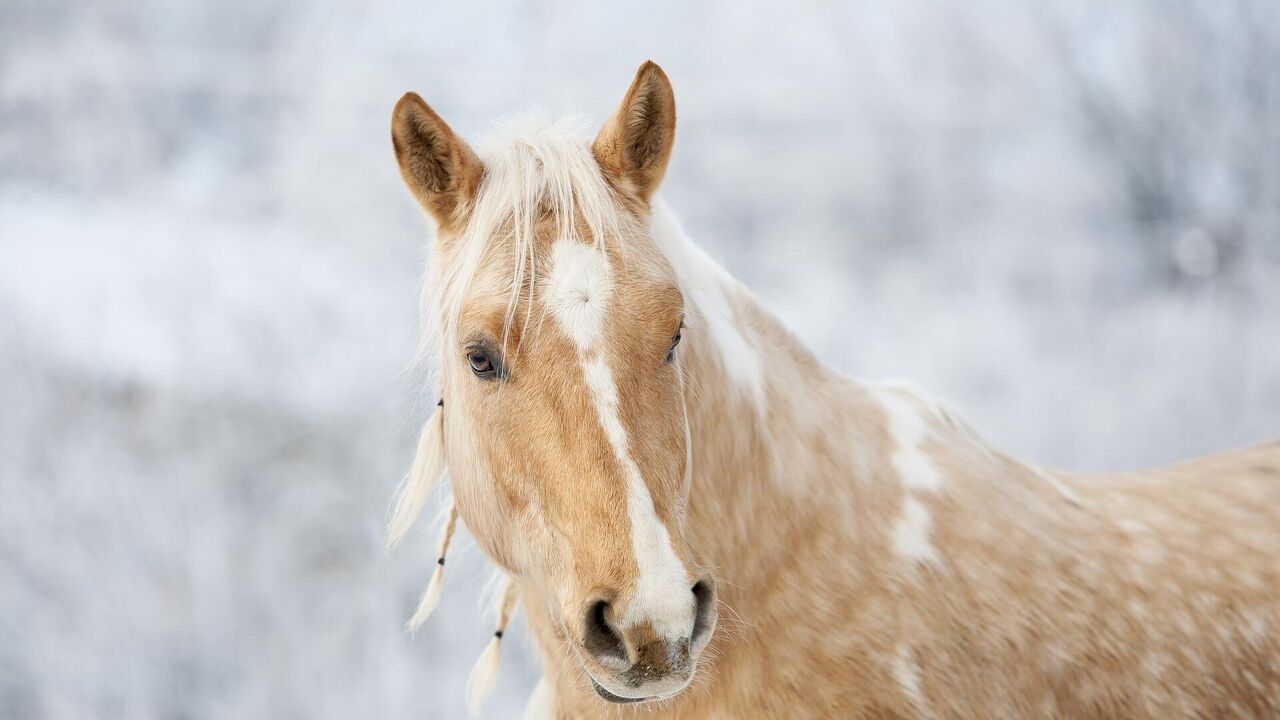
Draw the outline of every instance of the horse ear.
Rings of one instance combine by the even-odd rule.
[[[420,203],[433,217],[441,227],[449,227],[459,222],[477,194],[484,166],[472,151],[419,95],[410,91],[402,97],[393,110],[391,129],[393,146],[403,179]]]
[[[639,69],[618,110],[600,131],[593,144],[593,153],[601,166],[622,188],[633,192],[645,201],[649,200],[663,178],[674,143],[676,114],[674,94],[669,80],[661,68],[651,61],[646,61]]]

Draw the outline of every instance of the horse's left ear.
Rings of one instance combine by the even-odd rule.
[[[442,227],[449,227],[460,220],[476,196],[483,172],[483,165],[473,152],[419,95],[411,92],[404,95],[393,110],[391,129],[393,146],[403,179],[420,203]]]
[[[601,129],[593,144],[593,153],[605,172],[625,190],[632,192],[642,200],[648,201],[662,180],[670,157],[674,141],[676,119],[675,98],[670,82],[661,68],[651,61],[646,61],[639,69],[633,82],[616,113]]]

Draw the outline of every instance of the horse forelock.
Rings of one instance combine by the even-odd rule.
[[[529,297],[538,281],[540,252],[549,249],[549,243],[562,238],[586,244],[603,253],[607,237],[621,240],[634,230],[634,220],[605,178],[590,148],[592,122],[575,114],[556,119],[541,110],[531,109],[503,120],[477,144],[477,153],[484,166],[484,176],[461,233],[438,244],[438,252],[424,288],[425,337],[435,341],[454,332],[479,274],[490,271],[508,295],[504,323],[507,330],[530,317],[516,318],[522,297]]]

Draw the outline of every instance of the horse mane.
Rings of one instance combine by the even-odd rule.
[[[501,121],[477,143],[477,153],[484,166],[484,175],[464,230],[451,243],[447,264],[438,254],[424,288],[424,316],[429,324],[423,336],[437,339],[454,332],[474,278],[490,252],[510,255],[511,274],[505,327],[511,328],[521,295],[530,291],[536,282],[537,254],[536,231],[541,220],[554,219],[557,237],[589,241],[603,253],[605,237],[620,237],[632,220],[602,172],[591,150],[593,122],[580,115],[569,115],[556,119],[540,109],[529,109]]]

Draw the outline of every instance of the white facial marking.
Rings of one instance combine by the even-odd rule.
[[[548,310],[558,321],[563,331],[570,336],[580,353],[591,351],[603,336],[603,327],[611,290],[611,281],[607,260],[603,253],[591,246],[570,240],[562,240],[555,243],[552,249],[553,271],[549,277],[545,302]]]
[[[618,398],[610,369],[601,356],[597,354],[583,360],[582,367],[585,381],[591,391],[602,426],[612,447],[626,449],[627,437],[617,412]]]
[[[631,525],[632,542],[639,571],[636,595],[622,621],[624,628],[644,620],[651,621],[659,633],[665,636],[683,636],[691,631],[693,619],[692,597],[687,591],[687,573],[674,553],[666,528],[657,517],[652,498],[636,464],[629,455],[625,430],[618,416],[618,401],[611,373],[606,363],[598,356],[584,361],[583,369],[594,398],[601,423],[626,476],[628,513]]]
[[[692,628],[694,607],[685,569],[675,554],[666,528],[658,518],[651,496],[638,467],[630,455],[627,434],[618,412],[619,401],[613,376],[603,354],[604,324],[612,289],[607,257],[600,250],[571,240],[560,240],[553,247],[553,267],[548,281],[547,308],[562,329],[576,344],[585,382],[591,393],[599,421],[625,477],[632,544],[639,573],[636,595],[621,621],[623,629],[644,620],[651,622],[657,632],[667,637],[688,635]]]
[[[673,269],[689,309],[698,316],[691,321],[696,324],[698,317],[704,322],[729,377],[748,392],[760,414],[765,407],[765,379],[761,356],[740,327],[731,302],[731,295],[738,283],[700,248],[687,237],[670,211],[659,201],[655,201],[651,215],[651,236]]]

